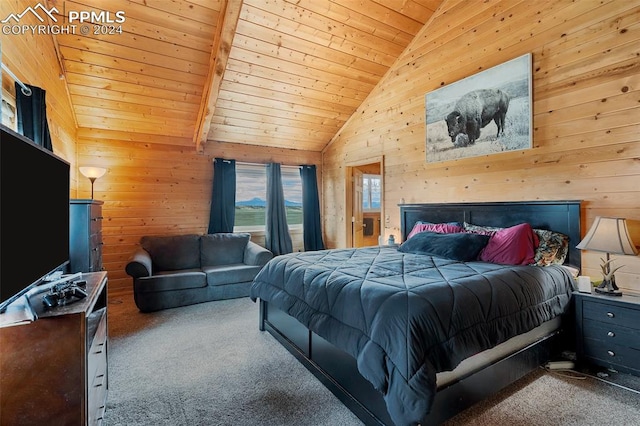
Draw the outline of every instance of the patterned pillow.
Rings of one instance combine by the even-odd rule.
[[[474,233],[483,235],[487,235],[491,236],[496,232],[504,229],[505,228],[497,227],[485,226],[477,225],[465,222],[464,221],[463,226],[464,232]]]
[[[563,264],[567,255],[569,247],[569,238],[564,234],[552,231],[539,229],[534,229],[534,231],[538,236],[540,242],[535,254],[534,264],[540,266],[546,266],[554,264]]]

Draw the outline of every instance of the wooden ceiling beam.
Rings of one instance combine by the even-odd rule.
[[[226,67],[242,6],[243,0],[226,0],[222,6],[220,13],[213,47],[210,59],[208,77],[205,82],[202,99],[195,128],[194,141],[197,151],[201,152],[208,135],[216,103]]]

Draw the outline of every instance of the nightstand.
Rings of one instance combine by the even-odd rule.
[[[577,355],[578,362],[595,364],[610,369],[640,376],[640,297],[633,295],[624,295],[620,297],[605,296],[583,293],[574,293],[576,321]]]

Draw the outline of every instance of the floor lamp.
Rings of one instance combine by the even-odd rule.
[[[94,184],[95,180],[103,176],[106,172],[105,168],[90,166],[85,166],[83,167],[78,167],[81,174],[88,178],[91,182],[91,199],[95,198],[94,197]]]

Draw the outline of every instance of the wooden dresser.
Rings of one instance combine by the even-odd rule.
[[[97,272],[102,270],[102,222],[103,218],[102,213],[102,208],[103,202],[89,199],[70,199],[70,270],[72,273],[79,272]]]
[[[0,315],[0,425],[100,425],[105,411],[108,385],[107,284],[106,272],[82,274],[87,283],[86,291],[89,295],[70,304],[44,309],[43,298],[46,292],[31,295],[30,302],[37,316],[36,320],[12,325],[7,323],[9,315],[5,314]],[[14,303],[27,303],[23,297]]]
[[[640,297],[625,294],[621,297],[607,296],[601,296],[594,294],[574,293],[577,331],[577,349],[578,361],[586,362],[622,372],[640,375]]]

